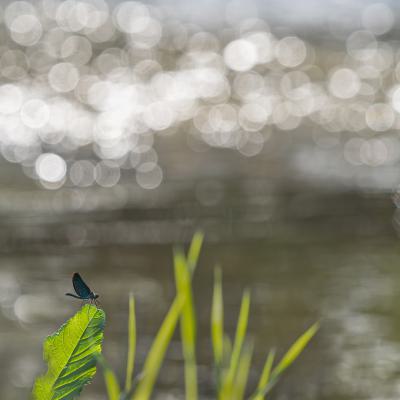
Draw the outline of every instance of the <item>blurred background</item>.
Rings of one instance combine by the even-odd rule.
[[[72,289],[71,274],[78,270],[100,297],[107,316],[105,354],[122,379],[126,355],[128,294],[132,290],[137,298],[139,349],[137,371],[175,293],[171,258],[173,244],[187,244],[196,228],[205,231],[206,241],[194,282],[199,324],[199,368],[202,399],[213,399],[213,374],[210,368],[209,311],[214,266],[218,263],[223,269],[227,328],[232,334],[243,288],[252,288],[251,329],[257,348],[251,381],[255,383],[268,350],[274,346],[280,355],[314,320],[321,319],[323,329],[271,395],[271,399],[349,400],[396,399],[400,397],[400,253],[399,249],[400,117],[400,11],[398,2],[357,0],[259,1],[222,0],[168,1],[45,0],[0,2],[0,398],[8,400],[27,399],[35,376],[43,371],[42,341],[81,305],[63,294]],[[182,357],[177,336],[168,354],[155,399],[180,399],[183,395]],[[100,375],[81,397],[89,400],[106,399]]]

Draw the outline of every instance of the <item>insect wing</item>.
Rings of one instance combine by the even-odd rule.
[[[90,297],[91,291],[89,287],[86,284],[78,273],[74,273],[72,280],[74,289],[78,296],[79,296],[84,299],[86,299]]]

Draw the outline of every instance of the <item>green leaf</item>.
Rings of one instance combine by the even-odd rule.
[[[92,305],[85,305],[54,334],[46,338],[44,345],[44,358],[48,365],[48,371],[44,376],[37,378],[33,390],[33,398],[37,400],[68,400],[76,398],[80,393],[84,385],[90,382],[96,371],[96,355],[101,352],[101,346],[105,321],[105,313],[100,309]]]
[[[186,396],[186,400],[196,400],[198,396],[197,391],[197,373],[195,348],[196,342],[196,326],[195,313],[193,303],[193,296],[192,292],[190,271],[182,251],[176,250],[174,253],[174,263],[176,284],[178,292],[183,293],[186,298],[185,306],[183,306],[180,325],[181,329],[182,346],[184,359]]]
[[[273,363],[275,356],[275,350],[271,350],[268,354],[263,370],[261,374],[259,382],[257,387],[257,394],[254,395],[254,400],[264,400],[265,395],[264,397],[263,391],[267,386],[268,385],[271,372]],[[260,394],[258,394],[259,391]]]
[[[186,299],[184,295],[178,292],[159,330],[147,356],[144,366],[141,379],[136,390],[133,395],[132,400],[146,400],[150,398],[156,379],[167,349],[182,311]]]
[[[132,292],[129,297],[129,310],[128,333],[128,353],[126,374],[125,391],[128,392],[131,390],[132,386],[134,366],[135,359],[136,343],[136,327],[135,304],[135,300]]]
[[[100,355],[97,358],[97,360],[100,364],[102,366],[104,378],[106,386],[108,397],[109,400],[119,400],[120,398],[121,392],[119,384],[115,374],[106,362],[104,358]]]
[[[220,268],[216,268],[214,274],[214,284],[212,304],[211,317],[211,332],[212,342],[214,357],[214,361],[217,369],[221,369],[224,353],[223,349],[224,337],[224,318],[223,301],[221,277],[222,273]]]

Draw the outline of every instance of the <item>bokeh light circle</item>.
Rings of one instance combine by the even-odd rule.
[[[52,183],[56,183],[62,181],[66,174],[66,163],[64,159],[58,155],[53,153],[45,153],[40,155],[37,159],[35,163],[35,169],[37,174],[40,179],[46,182]]]

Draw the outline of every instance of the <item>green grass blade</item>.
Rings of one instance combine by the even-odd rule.
[[[319,329],[319,323],[315,323],[304,333],[299,337],[289,349],[278,364],[272,371],[269,376],[269,380],[265,382],[264,386],[259,384],[259,385],[256,391],[250,399],[253,400],[259,400],[264,399],[265,395],[273,388],[279,379],[280,375],[294,362],[304,349]],[[273,361],[272,359],[271,365]]]
[[[223,350],[222,365],[225,366],[229,366],[232,353],[232,341],[228,335],[226,334],[224,334],[223,343]]]
[[[226,372],[222,370],[222,381],[220,386],[219,399],[231,399],[234,393],[234,382],[237,372],[241,353],[246,335],[250,304],[250,293],[246,290],[243,295],[238,319],[235,338],[229,361],[228,369]]]
[[[146,400],[150,398],[152,391],[167,349],[177,324],[186,299],[184,295],[179,293],[175,298],[159,330],[147,356],[144,366],[141,380],[132,398],[134,400]]]
[[[211,332],[214,360],[217,369],[221,368],[224,354],[224,313],[223,306],[222,283],[222,276],[221,269],[217,267],[214,274],[214,284],[212,304],[211,317]]]
[[[184,359],[186,398],[188,400],[197,400],[197,372],[195,347],[196,341],[196,327],[195,314],[193,302],[193,297],[191,283],[191,274],[182,251],[176,250],[174,253],[174,263],[176,284],[178,292],[185,294],[186,300],[182,310],[180,326],[181,330],[182,347]]]
[[[194,235],[191,242],[188,253],[187,258],[187,263],[190,270],[190,272],[192,275],[196,267],[201,250],[204,238],[204,234],[199,231],[194,234]]]
[[[275,368],[272,372],[271,377],[275,378],[278,376],[292,364],[304,349],[312,338],[315,335],[319,328],[319,323],[315,323],[315,324],[311,326],[308,330],[299,337],[289,349]]]
[[[237,372],[240,356],[245,338],[247,329],[249,313],[250,303],[250,294],[248,290],[246,290],[243,295],[240,309],[235,338],[233,345],[232,353],[229,367],[226,379],[223,385],[223,389],[222,397],[228,399],[232,397],[232,393],[235,376]]]
[[[102,368],[105,382],[108,396],[108,400],[120,400],[121,392],[119,384],[115,374],[106,362],[103,357],[99,355],[96,360],[101,364]]]
[[[251,361],[253,353],[253,343],[248,343],[243,346],[243,350],[239,361],[238,368],[236,376],[234,380],[234,388],[233,392],[235,400],[242,400],[244,397],[247,384],[248,380],[248,376],[250,371]]]
[[[68,400],[76,398],[80,393],[84,385],[90,382],[96,371],[96,360],[97,354],[101,353],[101,345],[103,338],[103,333],[105,322],[105,315],[103,311],[92,305],[85,305],[54,334],[46,338],[44,345],[44,358],[48,365],[48,370],[46,374],[36,380],[33,390],[33,398],[37,400]]]
[[[127,393],[131,390],[132,386],[134,366],[135,359],[136,345],[136,325],[135,304],[135,300],[132,292],[129,297],[129,310],[128,333],[128,353],[126,374],[125,391]]]
[[[269,382],[272,368],[275,357],[275,350],[271,350],[268,355],[262,372],[260,378],[257,388],[257,392],[253,396],[254,400],[264,400],[265,394],[264,396],[263,391],[267,386]]]

